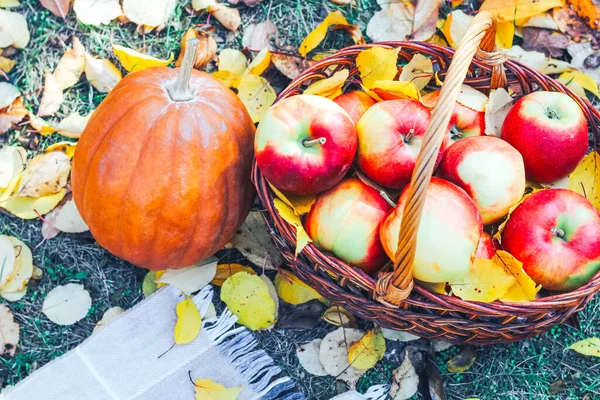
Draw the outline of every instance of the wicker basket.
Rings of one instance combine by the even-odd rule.
[[[393,272],[381,273],[374,278],[309,244],[299,256],[295,257],[296,232],[294,228],[279,216],[273,205],[274,195],[255,162],[253,170],[253,179],[260,199],[266,210],[263,214],[276,245],[298,277],[334,303],[341,305],[357,316],[391,329],[406,331],[421,337],[436,338],[455,343],[487,344],[516,341],[537,335],[565,321],[581,310],[600,288],[600,274],[596,275],[588,284],[572,292],[545,297],[527,303],[482,303],[462,300],[456,297],[433,293],[412,282],[412,266],[416,245],[416,228],[419,222],[426,189],[434,169],[435,159],[450,119],[450,115],[463,82],[482,91],[509,85],[520,96],[539,89],[566,93],[578,103],[586,115],[596,145],[600,127],[600,113],[562,84],[519,63],[505,59],[495,46],[495,19],[487,12],[481,12],[474,19],[456,52],[451,49],[427,43],[413,42],[388,42],[375,44],[382,47],[401,48],[398,59],[407,62],[417,53],[428,55],[439,70],[439,76],[444,82],[439,100],[434,110],[412,178],[410,197],[404,210],[397,254]],[[361,45],[346,48],[308,68],[279,95],[278,100],[301,93],[311,82],[330,76],[332,71],[350,69],[350,79],[358,73],[355,62],[358,52],[374,45]]]

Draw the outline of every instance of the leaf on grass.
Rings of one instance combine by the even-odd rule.
[[[14,102],[4,109],[0,109],[0,135],[6,132],[10,129],[16,124],[20,122],[25,116],[29,115],[29,111],[24,107],[22,98],[18,97]]]
[[[238,76],[243,75],[246,70],[247,66],[247,58],[241,51],[233,49],[223,49],[218,56],[218,71],[228,71],[233,73]]]
[[[107,93],[114,88],[117,83],[122,79],[122,74],[118,68],[113,63],[107,59],[98,59],[86,53],[85,56],[86,63],[85,64],[85,70],[86,78],[92,86],[102,93]]]
[[[447,368],[448,372],[453,373],[460,373],[465,372],[471,368],[475,362],[477,358],[477,352],[474,346],[466,345],[468,346],[463,347],[461,351],[447,362]]]
[[[82,24],[98,26],[104,24],[108,24],[115,19],[123,15],[123,11],[119,2],[119,0],[75,0],[74,3],[73,8],[77,18]]]
[[[293,209],[282,201],[278,199],[274,199],[274,206],[280,216],[287,222],[294,226],[296,230],[296,244],[295,255],[297,256],[304,248],[308,243],[313,242],[309,236],[306,232],[298,216],[294,213]]]
[[[139,25],[152,29],[152,28],[165,25],[173,13],[177,4],[177,0],[156,0],[152,1],[142,0],[123,0],[123,13],[129,20]]]
[[[41,311],[53,322],[60,325],[71,325],[85,317],[91,307],[92,301],[88,291],[80,284],[70,283],[65,285],[56,287],[47,294],[44,300]]]
[[[319,353],[322,339],[315,339],[310,342],[300,345],[296,345],[296,354],[298,358],[300,365],[309,373],[313,375],[320,376],[325,376],[329,375],[323,367],[319,358]]]
[[[30,160],[25,170],[23,171],[17,194],[22,197],[34,197],[34,198],[57,193],[65,187],[70,170],[70,163],[69,158],[66,153],[58,151],[54,151],[49,153],[39,154]]]
[[[568,188],[584,196],[593,204],[596,209],[600,211],[600,155],[597,151],[592,151],[582,159],[578,165],[569,177],[569,184]]]
[[[300,45],[298,51],[300,55],[305,56],[322,42],[325,37],[330,26],[340,24],[349,25],[346,19],[340,11],[335,11],[328,14],[326,18],[311,32],[306,36]]]
[[[67,189],[61,189],[58,193],[36,198],[16,196],[16,195],[0,202],[0,206],[12,214],[22,219],[37,219],[40,215],[44,215],[51,211],[63,199],[67,192]],[[15,188],[9,192],[12,193]]]
[[[0,289],[0,297],[1,297],[5,300],[11,302],[15,302],[21,300],[25,296],[27,292],[27,288],[24,289],[19,291],[11,292],[5,292],[4,290]]]
[[[408,350],[405,350],[405,354],[404,359],[400,366],[392,372],[392,383],[389,394],[392,400],[403,400],[408,399],[415,395],[418,389],[419,383],[419,377],[408,355]]]
[[[305,89],[304,94],[309,94],[316,95],[328,98],[333,99],[337,97],[342,94],[343,90],[342,89],[349,75],[349,71],[346,69],[334,73],[331,77],[324,79],[319,80],[315,82],[310,85]]]
[[[44,88],[38,111],[38,116],[50,116],[55,114],[59,109],[64,98],[63,91],[63,86],[50,71],[46,70],[45,73]]]
[[[176,344],[187,344],[193,341],[198,335],[201,329],[202,323],[200,314],[192,298],[186,295],[184,300],[179,302],[176,307],[177,321],[174,330],[174,339]]]
[[[509,272],[505,268],[495,257],[494,259],[476,258],[473,262],[466,275],[450,283],[454,295],[464,300],[486,302],[492,302],[504,296],[508,291],[516,282],[515,277]]]
[[[260,122],[266,111],[274,102],[276,98],[276,93],[269,83],[265,78],[252,74],[244,74],[241,79],[237,87],[238,91],[238,96],[242,101],[246,107],[254,123]]]
[[[577,342],[568,347],[573,350],[581,354],[596,357],[600,357],[600,338],[591,337],[593,338],[588,338]]]
[[[20,329],[19,324],[14,321],[14,316],[10,309],[5,305],[1,303],[0,308],[0,355],[6,354],[12,357],[14,356],[20,337]]]
[[[303,71],[315,63],[316,61],[308,59],[304,57],[291,53],[288,54],[284,53],[272,53],[271,60],[277,69],[285,76],[290,79],[294,79]]]
[[[82,116],[75,112],[70,114],[59,122],[58,126],[56,127],[56,131],[61,135],[67,137],[75,139],[79,138],[83,132],[93,112],[92,110],[87,116]]]
[[[19,0],[0,0],[0,7],[5,8],[7,8],[18,7],[20,4]]]
[[[457,48],[459,43],[461,42],[464,36],[469,25],[474,17],[466,14],[461,10],[453,10],[448,16],[442,28],[442,32],[448,43],[452,48]]]
[[[257,75],[261,75],[269,66],[271,62],[271,54],[267,48],[263,48],[254,58],[247,68],[245,73],[248,73]]]
[[[66,19],[67,14],[69,13],[71,4],[71,0],[40,0],[41,5],[49,11],[56,16]]]
[[[407,1],[387,1],[383,0],[378,2],[383,10],[376,12],[369,22],[367,28],[367,35],[373,41],[415,40],[420,41],[424,41],[432,37],[435,32],[438,18],[440,2],[436,0],[420,0],[416,3]]]
[[[224,386],[217,383],[208,378],[202,378],[194,380],[195,392],[195,400],[236,400],[244,387],[237,387],[225,388]]]
[[[199,32],[193,28],[189,28],[187,32],[182,37],[180,43],[180,53],[175,63],[175,67],[180,67],[183,61],[183,59],[187,46],[188,41],[193,38],[199,39],[198,48],[194,64],[194,68],[199,69],[205,68],[215,57],[217,50],[217,44],[213,37],[209,33],[203,32]]]
[[[221,300],[225,303],[232,313],[238,316],[238,322],[252,330],[256,330],[268,328],[275,322],[276,306],[266,284],[260,277],[244,272],[238,272],[230,277],[223,283],[221,291]]]
[[[574,69],[568,62],[554,59],[547,57],[543,53],[535,51],[526,51],[519,46],[514,46],[511,48],[504,51],[508,58],[522,63],[530,67],[539,72],[546,74],[553,74],[572,70]]]
[[[420,54],[415,54],[407,65],[403,66],[399,79],[401,81],[409,81],[413,83],[419,91],[424,89],[429,83],[433,76],[433,67],[431,59]]]
[[[418,89],[413,82],[408,81],[378,80],[373,83],[371,88],[367,93],[378,101],[398,99],[411,99],[420,101],[421,97]]]
[[[1,286],[3,298],[7,292],[8,293],[20,292],[25,289],[28,282],[31,278],[33,273],[33,257],[30,248],[18,238],[11,236],[2,236],[6,239],[11,242],[15,257],[13,267],[8,277]],[[2,277],[4,278],[4,273],[2,273]]]
[[[240,14],[238,9],[228,7],[222,4],[215,4],[208,7],[207,10],[227,29],[233,32],[237,32],[238,28],[241,23],[241,19]]]
[[[397,73],[397,59],[400,48],[391,49],[375,46],[360,52],[356,58],[356,62],[363,84],[367,88],[371,88],[376,81],[393,80]]]
[[[27,22],[24,16],[18,13],[0,9],[0,48],[6,48],[13,45],[16,48],[22,48],[26,47],[30,39],[30,33],[27,26]]]
[[[165,60],[156,58],[145,54],[140,53],[132,49],[119,45],[113,44],[113,50],[115,54],[119,59],[123,68],[129,72],[138,71],[157,66],[165,66],[172,62],[174,57],[172,53],[170,54],[169,59]]]
[[[116,307],[112,307],[105,311],[102,318],[96,325],[93,330],[92,334],[95,334],[103,329],[120,315],[126,311],[122,308],[117,306]]]
[[[577,71],[568,71],[563,73],[559,76],[558,80],[574,91],[578,95],[583,98],[588,98],[589,102],[593,101],[593,98],[589,98],[585,91],[586,90],[594,94],[595,96],[600,98],[600,92],[598,88],[598,85],[595,80],[591,77],[581,72]]]
[[[355,368],[361,370],[368,370],[374,366],[377,362],[383,358],[386,348],[385,340],[381,333],[373,329],[371,329],[365,333],[361,339],[351,344],[348,351],[348,362]]]
[[[73,36],[72,47],[65,51],[58,64],[53,74],[55,80],[60,84],[61,90],[66,89],[76,84],[79,80],[85,68],[85,50],[79,39]]]
[[[156,281],[157,271],[149,271],[145,276],[142,283],[142,292],[145,298],[146,297],[147,297],[153,293],[157,290],[157,285]]]
[[[381,332],[384,338],[390,340],[394,341],[407,342],[421,339],[421,337],[417,336],[405,331],[399,331],[385,328],[381,328]]]
[[[271,330],[275,325],[275,324],[279,317],[279,298],[277,292],[273,283],[270,278],[263,273],[259,278],[264,282],[267,287],[270,296],[275,306],[274,319],[273,323],[266,328]]]
[[[10,278],[17,265],[16,264],[19,253],[14,247],[13,243],[8,236],[4,235],[0,235],[0,287],[1,289]]]
[[[497,250],[492,260],[499,265],[503,265],[505,269],[515,277],[516,281],[509,289],[507,293],[499,299],[502,301],[513,302],[525,302],[534,300],[537,294],[541,289],[541,285],[537,285],[526,273],[523,269],[521,262],[516,259],[509,253],[502,250]]]
[[[194,11],[201,11],[206,9],[210,6],[217,4],[217,0],[192,0],[192,7]]]
[[[173,285],[182,291],[189,294],[200,290],[211,282],[216,273],[217,265],[218,260],[214,257],[209,258],[201,261],[194,265],[179,269],[168,270],[155,282],[160,283]]]
[[[565,0],[485,0],[479,9],[479,11],[489,10],[495,17],[499,21],[513,21],[528,18],[542,13],[555,7],[565,7]]]
[[[218,264],[216,269],[216,273],[214,277],[210,283],[219,287],[223,285],[224,281],[233,275],[239,272],[246,272],[253,275],[257,275],[253,268],[245,265],[233,263],[234,264]]]
[[[500,138],[501,128],[508,112],[512,106],[513,100],[507,91],[502,87],[491,92],[489,96],[489,100],[486,106],[485,115],[485,133],[488,135],[493,135]]]
[[[80,233],[90,230],[86,223],[82,219],[74,201],[71,199],[64,203],[55,216],[53,224],[55,228],[63,232],[70,233]]]
[[[302,304],[315,299],[321,300],[323,298],[314,289],[307,285],[291,272],[290,272],[280,268],[274,279],[274,284],[279,298],[288,303],[294,305]]]
[[[281,255],[273,243],[264,220],[260,212],[252,210],[236,234],[231,240],[231,246],[235,248],[239,251],[251,262],[259,267],[272,270],[278,268],[283,262]]]
[[[322,316],[322,320],[332,325],[340,327],[353,328],[357,328],[357,322],[355,316],[347,310],[339,305],[336,305],[329,308],[324,312]]]
[[[0,70],[5,71],[3,72],[9,73],[15,65],[17,61],[1,56],[0,57]]]
[[[244,27],[244,34],[242,40],[242,46],[253,51],[261,49],[269,49],[271,40],[272,38],[277,36],[278,30],[274,23],[269,20],[267,20],[257,24],[250,24]]]
[[[269,186],[278,198],[288,205],[293,208],[295,215],[301,216],[309,212],[316,200],[316,195],[299,195],[291,193],[285,193],[281,191],[274,186],[269,183]]]
[[[593,32],[588,25],[578,16],[574,10],[568,7],[554,9],[550,18],[555,24],[555,28],[552,30],[558,30],[568,35],[574,42],[580,42],[584,39],[592,39]]]
[[[19,146],[6,146],[1,148],[0,149],[0,189],[6,189],[12,181],[20,175],[23,170],[23,168],[27,155],[25,149]]]
[[[7,82],[0,82],[0,109],[8,107],[11,105],[21,96],[21,92],[13,85]]]
[[[557,23],[553,17],[550,11],[544,13],[535,15],[527,19],[523,20],[518,20],[513,23],[518,27],[532,27],[550,30],[550,31],[554,31],[559,30]],[[560,8],[556,8],[551,11],[560,10]]]
[[[366,371],[359,370],[350,365],[348,358],[348,351],[350,344],[359,340],[363,337],[363,332],[357,329],[350,329],[341,327],[326,335],[322,341],[319,352],[319,359],[325,371],[329,374],[347,383],[353,388],[358,380]]]
[[[570,41],[568,37],[562,33],[545,29],[529,27],[525,27],[521,29],[523,40],[522,46],[524,50],[532,50],[541,52],[550,57],[559,57],[563,56],[565,50],[570,43]],[[510,22],[506,22],[502,24],[513,24]]]

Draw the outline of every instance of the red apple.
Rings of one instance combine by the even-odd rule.
[[[348,93],[343,94],[335,98],[334,101],[344,109],[348,114],[351,118],[355,125],[367,109],[376,103],[374,99],[364,92],[362,91],[353,91]]]
[[[481,136],[485,135],[485,109],[488,99],[484,94],[466,85],[462,85],[460,94],[454,107],[448,128],[448,136],[446,140],[446,147],[462,138],[474,136]],[[440,90],[426,94],[421,100],[424,105],[433,110],[439,98]]]
[[[509,209],[521,199],[525,190],[525,173],[522,155],[516,149],[503,140],[492,136],[473,136],[456,142],[446,149],[438,170],[439,176],[446,179],[464,189],[474,201],[480,212],[484,224],[490,224],[507,215]]]
[[[522,263],[525,271],[535,282],[550,290],[569,291],[584,285],[600,270],[600,214],[590,202],[578,193],[565,189],[546,189],[530,195],[513,211],[502,234],[502,246]]]
[[[354,124],[346,112],[334,102],[324,97],[313,95],[298,95],[284,99],[268,109],[258,127],[255,138],[255,153],[256,161],[265,178],[279,189],[296,194],[314,194],[322,192],[332,187],[339,182],[350,168],[356,152],[357,138]]]
[[[359,268],[370,274],[375,272],[385,264],[387,258],[380,241],[379,232],[379,225],[387,215],[391,212],[392,208],[380,194],[377,190],[367,185],[357,178],[350,178],[344,180],[333,188],[319,195],[303,223],[307,232],[317,247],[323,250],[331,252],[346,263]]]
[[[564,93],[539,91],[528,94],[517,101],[509,111],[503,123],[501,130],[501,137],[517,149],[523,156],[527,177],[537,182],[550,183],[565,177],[571,173],[586,153],[588,146],[588,129],[585,116],[577,103]]]
[[[417,244],[413,275],[416,279],[427,282],[449,282],[459,278],[467,273],[476,253],[477,246],[482,233],[482,224],[481,217],[474,203],[464,190],[449,182],[433,176],[426,193],[426,198],[417,236]],[[403,192],[396,208],[381,225],[380,232],[383,247],[390,258],[394,258],[397,247],[403,211],[408,195],[408,186]]]
[[[358,138],[357,163],[366,176],[378,184],[393,189],[400,189],[409,183],[421,145],[422,139],[428,126],[430,118],[430,111],[416,100],[402,100],[380,101],[369,108],[363,115],[356,126]]]
[[[494,257],[496,250],[491,235],[486,232],[482,232],[482,234],[479,240],[478,245],[476,251],[475,258],[482,258],[491,259]]]

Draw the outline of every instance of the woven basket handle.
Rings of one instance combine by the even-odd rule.
[[[474,57],[492,67],[491,88],[506,87],[506,78],[502,64],[505,59],[503,53],[496,48],[496,21],[490,12],[484,11],[477,14],[470,24],[452,59],[437,104],[433,110],[432,117],[424,137],[412,177],[407,200],[404,208],[397,250],[395,256],[394,271],[383,275],[378,279],[375,296],[378,301],[391,306],[399,306],[409,295],[413,287],[413,263],[416,251],[417,233],[425,200],[426,191],[433,173],[441,144],[447,132],[448,124],[463,82]]]

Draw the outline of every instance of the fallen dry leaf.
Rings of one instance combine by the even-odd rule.
[[[19,90],[13,85],[7,82],[0,82],[0,109],[8,107],[13,104],[15,100],[19,98],[21,94]]]
[[[0,135],[6,132],[10,129],[16,124],[23,120],[25,116],[29,115],[29,111],[24,107],[23,102],[21,97],[18,97],[12,104],[5,108],[0,110]]]
[[[582,19],[587,22],[587,23],[591,28],[596,29],[600,27],[600,6],[596,0],[567,0],[568,2]]]
[[[202,378],[194,380],[195,392],[195,400],[235,400],[242,391],[244,387],[237,387],[225,388],[224,386],[217,383],[208,378]]]
[[[208,7],[207,9],[224,27],[233,32],[237,32],[238,28],[241,23],[241,18],[238,9],[228,7],[222,4],[215,4]]]
[[[69,158],[66,153],[58,151],[36,155],[28,164],[22,175],[20,183],[17,192],[20,197],[33,197],[35,198],[52,194],[58,193],[65,187],[70,170],[70,163]]]
[[[264,280],[257,276],[244,272],[238,272],[230,277],[223,283],[220,296],[222,301],[226,304],[230,311],[238,317],[238,323],[247,327],[252,330],[264,329],[269,327],[276,321],[276,306],[268,287]]]
[[[261,75],[269,66],[271,62],[271,55],[270,51],[266,48],[264,48],[254,57],[252,61],[248,66],[245,72],[256,75]]]
[[[0,149],[0,190],[5,189],[9,186],[12,181],[19,177],[22,171],[27,155],[25,149],[19,146],[5,146]]]
[[[156,0],[152,1],[142,0],[123,0],[123,13],[129,20],[139,25],[152,29],[152,28],[164,25],[170,18],[177,4],[177,0]]]
[[[351,344],[348,350],[348,361],[354,368],[365,371],[371,369],[377,362],[383,358],[386,348],[385,340],[381,333],[373,329],[371,329],[365,333],[361,339]]]
[[[250,274],[257,275],[255,271],[249,266],[233,263],[235,264],[218,264],[217,266],[216,273],[210,283],[217,286],[222,286],[225,280],[236,273],[244,271]]]
[[[304,90],[304,94],[309,95],[316,95],[328,98],[333,99],[339,96],[343,93],[342,89],[349,75],[349,70],[345,69],[340,71],[335,72],[331,77],[319,80],[311,84]]]
[[[316,299],[323,300],[322,296],[312,288],[300,280],[297,276],[290,272],[280,268],[274,280],[274,285],[278,295],[282,300],[290,304],[295,305],[303,304],[309,301]]]
[[[519,46],[513,46],[512,48],[504,51],[508,58],[522,63],[536,70],[545,74],[551,74],[569,71],[575,69],[567,62],[546,57],[543,53],[535,51],[525,51]]]
[[[54,219],[54,227],[62,232],[71,233],[77,233],[84,232],[89,230],[87,224],[83,221],[73,200],[68,200],[59,210]]]
[[[537,28],[546,29],[553,31],[559,30],[557,23],[554,19],[551,12],[549,11],[544,13],[536,15],[524,20],[519,20],[514,22],[514,25],[521,27],[533,27]],[[556,7],[553,11],[558,9]],[[507,23],[506,21],[502,23]]]
[[[197,11],[201,11],[206,9],[210,6],[217,4],[217,0],[192,0],[192,6],[193,10]]]
[[[80,284],[70,283],[65,285],[56,287],[47,294],[44,300],[41,311],[53,322],[60,325],[71,325],[80,320],[85,318],[91,306],[92,301],[88,291]]]
[[[469,25],[474,17],[466,14],[461,10],[453,10],[448,16],[444,24],[443,23],[442,31],[448,43],[451,47],[456,48],[463,38]]]
[[[517,282],[514,276],[510,272],[506,270],[502,263],[497,260],[493,260],[481,258],[476,258],[473,262],[467,274],[459,279],[449,283],[452,289],[454,295],[464,300],[486,302],[492,302],[501,298],[506,295],[510,288]]]
[[[600,211],[600,154],[596,151],[592,151],[582,159],[574,171],[569,175],[569,189],[578,193],[585,197],[594,205],[596,209]]]
[[[9,73],[15,65],[17,61],[1,56],[0,57],[0,70],[5,71],[3,72]]]
[[[565,0],[485,0],[479,9],[479,11],[489,10],[495,17],[499,21],[511,21],[525,19],[542,13],[555,7],[565,7]]]
[[[234,73],[235,75],[240,76],[246,71],[247,65],[247,58],[241,51],[233,49],[224,49],[219,53],[218,58],[218,71],[228,71]]]
[[[340,327],[353,328],[357,328],[357,322],[355,316],[349,312],[349,311],[338,305],[329,308],[324,312],[321,318],[324,321],[332,325]]]
[[[13,45],[16,48],[22,48],[26,47],[30,39],[30,34],[27,26],[27,22],[24,16],[18,13],[0,9],[0,28],[0,48],[6,48]]]
[[[269,186],[278,198],[288,205],[293,208],[295,214],[299,216],[306,214],[311,210],[312,206],[316,201],[316,195],[300,195],[289,193],[285,193],[281,191],[274,186],[269,182]]]
[[[299,46],[298,51],[300,55],[305,56],[322,42],[325,37],[330,26],[339,24],[348,25],[348,23],[346,19],[340,11],[335,11],[328,14],[326,18],[314,29],[306,36]]]
[[[10,242],[15,258],[12,269],[7,279],[0,286],[2,296],[5,297],[9,293],[20,292],[24,290],[33,273],[33,258],[31,250],[25,243],[16,237],[3,235],[2,237]],[[4,278],[4,271],[2,275]]]
[[[576,69],[594,79],[597,84],[600,85],[600,50],[595,50],[592,46],[591,42],[587,42],[585,43],[572,43],[567,49],[572,58],[571,65]]]
[[[183,61],[183,56],[185,53],[187,46],[188,40],[195,38],[199,41],[195,60],[194,64],[194,68],[199,69],[205,68],[215,57],[217,50],[217,44],[211,34],[204,32],[199,32],[193,28],[189,28],[183,36],[180,42],[180,53],[175,63],[175,67],[180,67]]]
[[[105,311],[102,318],[96,325],[93,330],[92,334],[95,334],[103,329],[120,315],[126,311],[122,308],[117,306],[116,307],[112,307]]]
[[[502,87],[491,92],[489,96],[489,100],[486,107],[485,114],[485,133],[488,135],[500,136],[501,128],[508,112],[512,106],[513,100],[507,91]]]
[[[501,48],[508,48],[512,47],[515,34],[515,26],[514,22],[510,21],[503,22],[498,22],[497,27],[496,34],[497,42]]]
[[[78,20],[84,24],[98,26],[104,24],[108,24],[115,19],[123,15],[123,11],[119,2],[119,0],[74,0],[73,8]]]
[[[84,71],[85,67],[85,50],[79,39],[77,37],[73,37],[72,46],[62,56],[53,74],[54,78],[60,85],[62,90],[66,89],[76,84],[79,80],[81,75]]]
[[[363,337],[363,332],[357,329],[350,329],[341,327],[326,335],[322,341],[319,352],[319,358],[324,369],[327,373],[347,383],[352,388],[354,388],[358,380],[366,371],[359,370],[351,366],[348,360],[348,349],[351,344],[359,340]]]
[[[523,43],[522,48],[527,51],[532,50],[542,52],[548,57],[562,57],[564,51],[570,43],[570,41],[568,37],[561,33],[538,28],[526,27],[521,30],[523,37]]]
[[[400,2],[384,0],[378,0],[378,4],[381,6],[382,10],[375,13],[367,26],[367,36],[373,41],[387,41],[400,40],[398,41],[410,40],[425,41],[432,37],[435,32],[438,18],[440,2],[436,0],[418,0],[415,7],[414,2]]]
[[[38,116],[49,116],[53,115],[58,111],[63,100],[64,99],[62,83],[56,79],[56,77],[46,69],[45,74],[44,88],[38,111]]]
[[[6,354],[12,357],[14,356],[20,337],[20,329],[19,324],[15,322],[13,314],[9,308],[5,305],[1,303],[0,308],[0,355]]]
[[[412,334],[408,332],[403,331],[399,331],[385,328],[381,328],[381,331],[384,338],[394,341],[407,342],[421,339],[421,337]]]
[[[61,189],[58,193],[36,198],[16,196],[10,196],[14,190],[5,191],[10,194],[9,195],[6,200],[0,201],[0,206],[12,214],[22,219],[37,219],[40,215],[44,215],[51,211],[65,196],[67,192],[66,189]]]
[[[64,19],[65,19],[69,12],[71,4],[71,0],[40,0],[41,5],[55,15]]]
[[[87,116],[82,116],[75,112],[72,113],[60,121],[56,129],[59,134],[66,137],[77,139],[81,136],[93,112],[92,110]]]
[[[596,357],[600,357],[600,338],[591,337],[593,338],[588,338],[577,342],[568,347],[573,350],[581,354]]]
[[[366,42],[359,27],[355,25],[349,24],[337,24],[332,27],[333,32],[334,31],[342,30],[347,32],[351,37],[354,43],[358,45],[361,44],[365,44]]]
[[[307,68],[316,63],[316,61],[308,59],[302,56],[296,55],[298,54],[277,52],[278,53],[272,53],[271,60],[277,69],[285,76],[290,79],[294,79]]]
[[[506,271],[513,275],[516,281],[509,289],[507,293],[499,299],[502,301],[509,302],[525,302],[534,300],[537,294],[541,289],[541,285],[537,285],[527,274],[523,269],[521,262],[517,260],[509,253],[502,250],[498,250],[492,259],[495,263],[504,267]]]
[[[580,18],[574,10],[569,7],[554,8],[552,14],[556,26],[555,30],[558,30],[567,35],[575,42],[581,42],[583,39],[592,40],[593,33],[589,26]]]
[[[587,98],[591,103],[594,99],[589,97],[584,91],[586,90],[592,93],[597,97],[600,97],[600,92],[598,88],[598,85],[593,78],[579,71],[568,71],[563,73],[559,76],[558,80],[574,91],[578,95],[583,98]]]
[[[433,76],[433,67],[431,59],[428,58],[420,54],[415,54],[409,62],[408,64],[403,67],[399,79],[401,81],[409,81],[413,83],[419,91],[424,89],[429,83]]]
[[[115,54],[119,59],[123,68],[129,72],[139,71],[148,68],[158,66],[166,66],[173,61],[173,55],[171,52],[169,59],[165,60],[156,58],[136,51],[132,49],[119,45],[113,44],[113,50]]]
[[[397,59],[400,48],[390,49],[376,46],[362,51],[357,55],[356,62],[363,84],[366,88],[371,88],[376,81],[393,80],[397,73]]]
[[[400,99],[411,99],[420,101],[421,97],[418,89],[413,82],[409,81],[379,80],[371,84],[371,88],[366,92],[377,101]]]
[[[276,93],[269,83],[265,78],[252,74],[244,74],[241,79],[237,87],[238,91],[238,97],[242,100],[254,122],[256,123],[260,121],[269,107],[273,104],[276,98]]]
[[[189,294],[200,290],[212,281],[211,280],[215,277],[218,259],[211,257],[201,261],[194,265],[180,269],[168,270],[161,275],[156,281],[158,283],[173,285],[183,292]]]
[[[55,132],[55,128],[48,123],[48,122],[41,118],[28,111],[27,115],[29,116],[29,124],[32,129],[44,136],[48,136]],[[35,148],[27,147],[30,149],[34,149]],[[37,148],[37,143],[36,146]]]
[[[260,278],[265,284],[267,286],[268,292],[275,306],[274,321],[265,329],[272,329],[275,325],[278,320],[279,316],[279,298],[276,290],[272,280],[264,273],[260,275]]]
[[[456,355],[450,359],[447,363],[447,368],[448,372],[455,373],[460,373],[465,372],[470,369],[475,362],[477,358],[477,352],[475,346],[467,345]]]
[[[155,281],[157,278],[157,271],[149,271],[145,276],[142,283],[142,292],[145,298],[146,297],[147,297],[156,291],[158,286],[156,282]]]
[[[262,268],[273,270],[278,268],[283,262],[282,256],[274,245],[269,234],[266,224],[260,212],[256,211],[251,211],[245,221],[231,240],[231,246],[235,248],[239,251],[252,263]]]
[[[419,384],[419,377],[408,355],[408,350],[405,350],[404,359],[400,366],[392,372],[392,383],[389,394],[392,400],[403,400],[411,398],[417,392]]]
[[[62,142],[57,142],[47,147],[44,151],[44,152],[59,151],[66,153],[69,159],[72,159],[74,155],[77,143],[78,142],[72,142],[64,141]]]
[[[187,344],[192,342],[199,334],[202,326],[201,316],[192,298],[186,295],[184,300],[179,302],[176,307],[177,321],[174,330],[174,340],[176,344]]]
[[[283,219],[294,227],[296,231],[296,244],[295,255],[297,256],[303,249],[308,243],[312,242],[312,240],[308,235],[305,230],[301,222],[299,217],[295,214],[293,209],[281,200],[276,198],[274,201],[274,206],[278,213]]]
[[[122,79],[122,75],[120,71],[112,62],[107,59],[98,59],[86,53],[85,56],[85,70],[86,78],[92,86],[102,93],[107,93]]]
[[[0,235],[0,288],[8,281],[12,274],[13,270],[15,270],[16,263],[18,253],[15,249],[13,243],[8,236],[4,235]]]
[[[18,7],[20,4],[19,0],[0,0],[0,7],[5,8],[7,8]]]
[[[247,48],[254,51],[263,49],[270,48],[271,39],[277,36],[278,31],[276,26],[269,20],[256,24],[250,24],[244,27],[244,34],[242,40],[242,45]]]
[[[309,373],[313,375],[320,376],[325,376],[329,375],[323,367],[319,358],[319,353],[322,339],[314,339],[313,341],[300,345],[296,345],[296,354],[299,362],[302,367]]]

